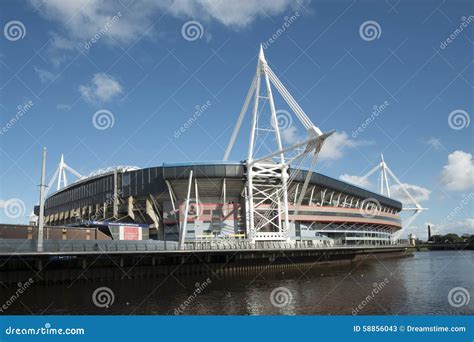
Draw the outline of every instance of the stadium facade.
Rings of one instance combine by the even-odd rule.
[[[247,239],[249,235],[245,193],[247,171],[245,163],[205,163],[181,165],[170,165],[141,169],[116,168],[95,176],[78,181],[50,195],[45,202],[45,224],[53,226],[99,226],[116,239],[120,239],[119,222],[124,227],[149,228],[149,238],[178,241],[186,217],[186,242],[201,241],[216,239]],[[313,244],[376,245],[390,244],[391,235],[401,228],[400,213],[402,207],[401,203],[392,199],[318,173],[311,173],[309,185],[297,213],[296,203],[308,171],[300,170],[290,170],[296,174],[289,191],[289,240],[311,240]],[[188,196],[189,179],[192,170],[191,193],[187,214],[185,208]],[[264,230],[272,233],[272,224],[268,223]]]

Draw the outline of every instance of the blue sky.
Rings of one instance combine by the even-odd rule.
[[[270,66],[315,124],[324,131],[336,129],[337,133],[328,142],[316,168],[320,173],[354,182],[378,163],[381,152],[392,170],[429,211],[421,213],[412,230],[425,238],[425,223],[433,223],[435,232],[474,233],[474,207],[473,124],[469,122],[474,111],[473,92],[474,10],[471,1],[326,1],[298,2],[289,0],[244,2],[207,1],[34,1],[7,1],[1,3],[0,22],[4,29],[0,41],[0,113],[1,119],[0,148],[0,222],[27,222],[31,208],[37,202],[41,145],[48,148],[48,179],[52,174],[63,152],[67,163],[82,174],[113,165],[135,165],[143,167],[179,162],[221,160],[255,70],[259,45],[266,42],[265,54]],[[242,161],[246,157],[249,123],[246,119],[230,159]],[[295,120],[287,132],[288,140],[300,139],[305,133]],[[198,105],[201,110],[195,121],[180,133],[176,133],[194,114]],[[112,118],[114,122],[93,120],[95,115]],[[375,187],[378,177],[372,177],[367,187]],[[375,115],[373,107],[382,105],[383,109]],[[284,104],[277,98],[277,108],[284,110]],[[393,193],[400,196],[400,189],[394,187]]]

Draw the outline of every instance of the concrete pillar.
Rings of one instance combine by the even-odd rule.
[[[135,220],[135,215],[133,211],[134,207],[134,201],[133,196],[129,196],[127,199],[127,215],[133,220]]]

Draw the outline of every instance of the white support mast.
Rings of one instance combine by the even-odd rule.
[[[61,153],[61,158],[59,163],[53,175],[47,184],[43,184],[45,182],[42,182],[43,191],[43,201],[45,200],[48,193],[54,183],[57,182],[56,187],[56,191],[60,190],[62,187],[66,187],[68,185],[68,181],[66,175],[66,171],[68,171],[72,174],[79,179],[85,178],[81,174],[69,166],[64,162],[64,157]],[[36,217],[33,213],[30,217],[30,221]],[[44,148],[44,158],[46,158],[46,148]],[[38,220],[38,225],[41,223],[39,218]],[[39,204],[41,207],[41,198]],[[40,213],[40,218],[42,215]]]
[[[79,179],[85,178],[81,175],[81,174],[72,168],[64,162],[64,158],[63,154],[61,154],[61,158],[57,168],[56,169],[48,184],[45,196],[46,195],[53,184],[56,182],[56,191],[60,190],[62,188],[67,186],[68,184],[67,176],[66,175],[66,171],[70,172],[72,174]]]
[[[225,162],[232,151],[237,136],[248,108],[253,98],[252,118],[246,166],[247,170],[247,183],[244,191],[247,215],[247,236],[252,242],[262,240],[289,240],[289,230],[290,226],[288,198],[289,186],[292,180],[289,164],[309,155],[315,155],[311,166],[314,166],[319,152],[325,140],[332,132],[324,134],[311,121],[270,68],[265,58],[262,46],[260,46],[257,69],[223,158]],[[308,139],[289,147],[284,147],[282,141],[273,94],[272,85],[281,96],[308,133]],[[295,205],[299,207],[306,191],[311,172],[308,172],[307,179]],[[262,142],[268,134],[273,134],[275,147],[272,153],[270,147]],[[263,157],[258,157],[259,148],[257,147],[258,142],[271,152]],[[266,102],[270,110],[269,120],[265,121],[263,111]],[[263,77],[263,85],[264,95],[261,94],[261,83]],[[264,135],[263,140],[259,135]]]
[[[180,249],[184,249],[185,245],[185,240],[187,232],[187,225],[189,209],[190,202],[190,198],[192,185],[193,171],[191,170],[189,174],[188,187],[187,194],[184,211],[184,216],[182,224],[181,228],[180,226],[179,244],[178,248]]]
[[[395,233],[393,239],[397,240],[402,233],[404,231],[409,228],[414,220],[418,217],[420,213],[429,209],[427,208],[423,208],[415,199],[406,188],[404,184],[399,180],[393,172],[388,166],[384,160],[383,154],[381,154],[381,162],[360,179],[360,184],[377,171],[380,171],[379,182],[379,193],[390,198],[391,198],[390,188],[389,181],[389,175],[405,194],[410,201],[413,205],[412,207],[404,208],[403,207],[402,211],[406,212],[410,212],[413,214],[408,217],[402,225],[402,229]]]

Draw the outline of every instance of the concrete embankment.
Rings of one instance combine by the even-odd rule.
[[[53,283],[62,282],[67,283],[81,281],[119,279],[138,279],[159,276],[204,274],[237,275],[252,272],[269,271],[273,270],[278,271],[300,267],[311,267],[315,265],[358,263],[374,259],[396,258],[410,256],[414,253],[414,249],[408,246],[378,246],[315,248],[287,248],[195,250],[153,250],[140,244],[135,244],[134,248],[125,244],[119,248],[104,250],[76,250],[49,252],[35,252],[31,251],[0,253],[0,269],[1,281],[5,284],[14,284],[26,281],[31,278],[38,283]]]

